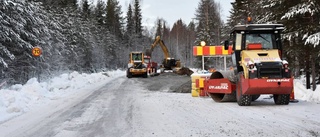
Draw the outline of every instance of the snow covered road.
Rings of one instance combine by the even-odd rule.
[[[157,77],[145,79],[137,78],[128,79],[124,76],[111,81],[94,91],[86,91],[73,94],[63,99],[53,102],[48,105],[36,109],[0,124],[0,136],[11,137],[17,136],[46,137],[144,137],[183,137],[190,136],[195,137],[217,136],[221,137],[226,136],[262,137],[279,136],[315,137],[320,136],[320,103],[306,102],[292,103],[288,105],[274,105],[273,100],[263,98],[267,96],[260,97],[257,101],[252,103],[252,106],[242,107],[238,106],[237,103],[216,103],[210,98],[193,98],[189,93],[168,93],[169,87],[173,86],[177,86],[177,81],[184,77],[177,78],[173,77],[163,79],[161,76]],[[155,84],[159,79],[167,83],[159,81],[157,86],[153,86],[151,91],[150,83]]]

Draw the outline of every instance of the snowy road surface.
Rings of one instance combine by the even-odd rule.
[[[252,103],[252,106],[238,106],[237,103],[216,103],[210,98],[194,98],[188,93],[172,93],[166,92],[173,86],[177,86],[177,81],[183,82],[182,76],[178,76],[179,80],[169,76],[163,77],[159,76],[146,79],[138,78],[127,79],[126,77],[121,77],[112,81],[93,91],[86,91],[71,95],[68,97],[51,103],[44,107],[40,107],[34,110],[0,124],[0,136],[3,137],[30,137],[124,137],[196,137],[228,136],[257,137],[273,137],[271,136],[282,137],[288,136],[295,137],[316,137],[320,136],[320,103],[305,102],[293,103],[287,105],[274,105],[273,100],[264,98],[265,96],[260,97],[257,101]]]

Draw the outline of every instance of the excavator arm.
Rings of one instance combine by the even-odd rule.
[[[146,50],[146,54],[147,56],[151,56],[151,54],[156,46],[159,45],[161,46],[159,47],[161,47],[164,54],[164,59],[162,63],[162,68],[164,68],[164,70],[171,70],[175,69],[174,72],[176,72],[181,68],[181,64],[180,60],[177,60],[171,57],[170,58],[169,52],[166,46],[162,40],[161,40],[160,36],[157,36],[155,39],[155,40],[151,46],[151,48]],[[186,74],[184,71],[183,73],[179,73],[182,74]]]
[[[152,53],[154,48],[159,44],[164,54],[166,60],[167,59],[171,56],[169,56],[169,52],[163,41],[160,39],[160,36],[157,36],[155,40],[151,46],[151,47],[150,51],[148,51],[145,53],[149,56],[151,56],[151,52]]]

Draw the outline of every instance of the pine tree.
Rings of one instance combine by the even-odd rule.
[[[159,19],[158,17],[157,22],[157,26],[156,30],[155,37],[158,36],[160,36],[162,39],[162,34],[163,28],[162,23],[162,19]]]
[[[121,5],[120,4],[118,0],[116,0],[114,1],[115,9],[115,37],[116,35],[118,39],[122,39],[123,38],[125,19],[122,15],[123,14]]]
[[[89,6],[88,0],[83,0],[82,3],[82,12],[86,19],[89,15],[90,17],[91,12],[90,14],[91,11],[90,10],[90,4]]]
[[[281,17],[283,23],[287,26],[292,26],[287,29],[287,33],[286,35],[288,39],[296,37],[301,44],[298,46],[303,46],[304,52],[303,50],[304,56],[305,66],[306,78],[306,86],[308,90],[311,86],[310,85],[310,75],[312,72],[312,79],[315,80],[315,69],[310,69],[315,67],[315,63],[312,61],[317,59],[319,54],[317,50],[317,46],[319,46],[320,39],[316,38],[320,35],[320,29],[319,25],[318,25],[320,21],[319,17],[320,13],[320,7],[319,9],[320,3],[316,0],[308,0],[300,2],[289,2],[288,0],[284,0],[284,3],[289,4],[287,12]],[[315,85],[314,83],[313,90],[315,90]]]
[[[220,35],[221,21],[220,14],[218,9],[218,5],[213,1],[215,0],[201,0],[196,11],[196,19],[198,22],[197,31],[198,33],[197,42],[204,41],[209,45],[215,45],[220,43]]]
[[[132,35],[133,33],[134,26],[133,13],[132,9],[131,4],[129,4],[128,11],[127,10],[127,15],[126,20],[127,18],[126,25],[127,23],[126,32],[128,35]]]
[[[125,40],[129,48],[133,47],[132,46],[132,42],[134,31],[134,26],[133,13],[131,4],[129,4],[127,13],[126,18],[126,27],[125,36]]]
[[[106,14],[105,11],[105,5],[103,1],[102,0],[98,0],[95,10],[95,17],[98,23],[98,25],[105,25],[106,23],[105,19],[102,17]]]
[[[114,33],[115,31],[115,21],[116,23],[115,15],[115,6],[113,0],[109,0],[107,1],[106,12],[106,27],[107,27],[109,31]]]
[[[193,67],[193,54],[191,49],[192,49],[194,45],[197,45],[193,42],[195,42],[196,36],[196,24],[192,21],[188,24],[187,28],[188,32],[187,35],[188,33],[187,39],[188,37],[187,43],[189,51],[188,49],[187,51],[186,67],[187,66]]]
[[[134,3],[134,14],[133,19],[134,17],[134,23],[135,31],[134,31],[137,36],[138,34],[138,37],[141,37],[142,35],[142,16],[140,4],[139,0],[135,0]]]

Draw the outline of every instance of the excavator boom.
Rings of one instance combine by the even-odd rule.
[[[146,53],[147,56],[151,56],[151,54],[156,46],[159,44],[164,54],[165,59],[169,58],[170,56],[169,57],[169,52],[163,41],[160,39],[160,36],[157,36],[155,40],[151,46],[151,47],[150,51],[146,52]]]
[[[160,36],[157,36],[155,39],[155,40],[151,46],[151,48],[146,50],[146,54],[147,56],[151,56],[152,53],[154,49],[157,45],[161,45],[160,46],[164,54],[164,59],[162,63],[164,69],[167,70],[171,70],[176,68],[180,68],[181,67],[180,62],[180,60],[176,60],[176,59],[170,57],[169,52],[166,46],[162,40],[161,40]]]

